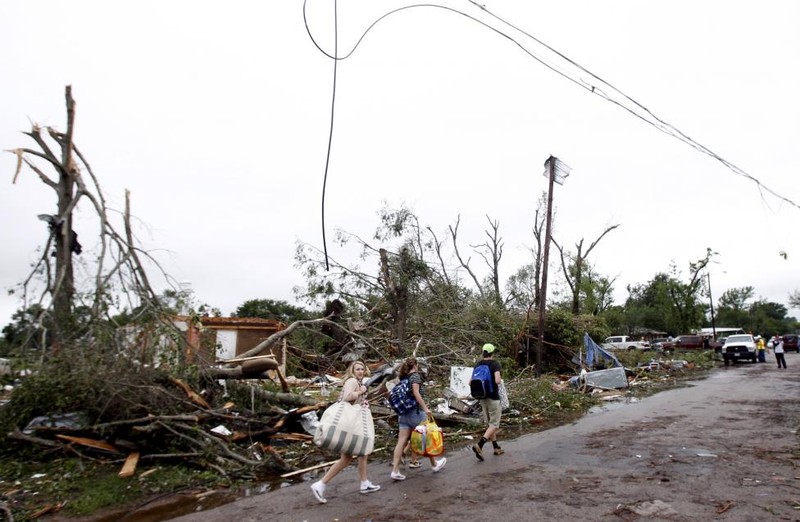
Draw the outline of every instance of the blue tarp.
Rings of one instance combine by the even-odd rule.
[[[599,346],[596,342],[593,341],[586,331],[584,334],[584,346],[586,353],[585,364],[589,369],[598,366],[608,367],[607,361],[613,361],[612,367],[623,366],[613,354]]]

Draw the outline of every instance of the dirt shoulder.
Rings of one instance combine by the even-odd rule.
[[[434,476],[427,465],[417,470],[407,470],[408,480],[396,483],[390,480],[388,463],[370,463],[370,478],[383,489],[371,495],[360,495],[354,469],[346,470],[329,485],[326,505],[317,504],[305,482],[205,511],[200,500],[194,514],[174,519],[179,521],[256,520],[308,521],[481,520],[497,518],[527,520],[573,517],[588,520],[761,520],[774,517],[784,520],[797,520],[800,495],[795,494],[797,483],[797,430],[800,419],[800,357],[788,355],[789,370],[778,370],[774,364],[738,365],[713,371],[707,378],[680,389],[669,390],[628,405],[611,405],[574,423],[504,442],[506,454],[478,463],[465,441],[449,441],[447,468]]]

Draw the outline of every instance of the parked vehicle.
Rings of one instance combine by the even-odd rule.
[[[784,350],[786,352],[793,351],[800,354],[800,347],[798,347],[798,335],[792,334],[786,334],[781,337],[783,338]]]
[[[650,343],[646,341],[635,341],[631,336],[610,336],[605,339],[601,346],[605,349],[610,350],[636,350],[645,351],[650,349]]]
[[[656,338],[649,340],[651,349],[658,351],[662,351],[666,348],[664,346],[671,347],[672,343],[668,338]]]
[[[683,350],[700,349],[704,348],[703,337],[699,335],[680,335],[674,339],[673,344],[673,348],[677,350]]]
[[[721,350],[724,345],[725,341],[727,338],[727,336],[722,336],[720,337],[719,337],[715,340],[710,341],[710,348],[713,348],[716,353],[721,353]]]
[[[722,349],[722,353],[725,365],[744,359],[749,360],[754,363],[757,362],[756,342],[751,334],[738,334],[729,336],[726,340]]]

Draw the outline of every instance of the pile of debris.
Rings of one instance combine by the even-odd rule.
[[[316,466],[327,456],[320,452],[310,458],[309,451],[319,413],[338,397],[341,378],[335,374],[309,379],[285,377],[269,355],[224,361],[221,365],[205,369],[195,388],[184,380],[153,370],[130,372],[126,381],[116,381],[114,396],[103,399],[107,404],[101,413],[78,411],[36,416],[22,429],[15,429],[6,435],[7,441],[30,447],[40,446],[49,454],[64,453],[93,461],[120,465],[119,476],[126,477],[134,475],[140,462],[181,461],[196,467],[215,470],[222,476],[261,478],[296,474],[310,462]],[[380,362],[371,365],[376,368],[368,383],[369,397],[376,420],[388,431],[392,429],[388,422],[396,417],[385,400],[396,379],[396,365]],[[449,396],[432,402],[437,420],[446,423],[475,423],[476,401],[462,398],[450,389]],[[301,451],[291,451],[293,443],[300,443]],[[284,458],[296,453],[298,458]]]
[[[284,376],[272,356],[251,356],[227,360],[204,370],[196,380],[180,379],[161,371],[141,368],[108,378],[106,391],[96,393],[102,405],[89,410],[39,416],[29,421],[24,429],[16,429],[6,435],[9,442],[43,448],[51,455],[55,450],[90,460],[118,465],[120,477],[132,476],[141,462],[180,461],[195,467],[214,470],[222,476],[257,478],[287,477],[329,464],[336,455],[327,455],[322,450],[309,452],[320,413],[338,397],[342,378],[335,373],[304,379]],[[448,386],[434,380],[425,382],[434,418],[452,434],[461,433],[466,437],[480,429],[479,402],[469,397],[471,367],[451,366]],[[562,378],[552,387],[555,392],[571,388],[592,393],[628,388],[643,380],[645,372],[664,370],[667,364],[679,368],[684,362],[650,363],[633,374],[621,366],[595,371],[582,371],[579,376]],[[379,361],[370,364],[371,376],[367,382],[369,398],[378,431],[393,437],[396,416],[388,404],[387,397],[397,378],[398,362]],[[442,377],[446,368],[437,368],[435,373]],[[453,425],[465,425],[466,429],[453,429]]]

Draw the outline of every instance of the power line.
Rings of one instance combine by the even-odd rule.
[[[327,271],[330,270],[327,249],[325,219],[325,199],[332,144],[333,130],[335,118],[335,107],[338,59],[334,59],[334,63],[332,87],[329,134],[323,182],[321,204],[321,219],[324,257]],[[338,0],[334,0],[334,57],[338,56]],[[304,0],[303,15],[306,28],[308,31],[308,25],[306,15],[306,4]],[[311,35],[309,30],[309,37]],[[317,46],[318,49],[322,50]]]
[[[529,49],[518,40],[505,32],[461,10],[438,4],[412,4],[394,9],[380,16],[367,27],[350,50],[342,56],[338,56],[338,33],[335,37],[335,47],[333,56],[325,51],[316,41],[308,25],[306,14],[307,0],[304,0],[303,13],[306,30],[311,40],[321,53],[337,62],[349,58],[359,46],[369,32],[380,22],[392,15],[407,10],[417,8],[431,8],[442,9],[467,18],[487,28],[517,45],[520,49],[532,58],[559,75],[589,92],[617,106],[663,133],[673,137],[700,152],[718,161],[732,172],[753,182],[762,194],[766,192],[779,200],[799,209],[800,205],[767,186],[754,176],[690,137],[676,127],[657,116],[648,108],[616,87],[526,31],[495,14],[473,0],[465,0],[504,25],[520,33],[554,55],[556,59],[566,63],[561,65],[553,63]],[[565,69],[571,67],[591,77],[589,82]],[[335,102],[336,68],[334,67],[333,89]],[[334,122],[333,106],[331,112],[331,136]],[[323,244],[324,240],[324,188],[323,190]],[[326,160],[325,183],[327,180],[328,164]],[[328,159],[330,155],[331,140],[329,137]],[[334,7],[336,19],[336,2]]]

